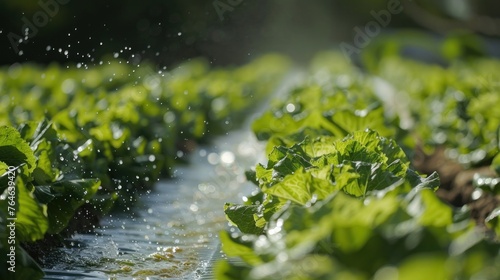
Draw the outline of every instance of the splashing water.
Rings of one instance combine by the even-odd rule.
[[[263,147],[248,130],[231,133],[214,141],[221,144],[214,147],[200,147],[191,153],[189,166],[177,168],[174,179],[158,182],[154,191],[143,194],[138,203],[132,210],[124,213],[113,213],[101,221],[101,228],[97,229],[94,234],[78,234],[67,240],[69,248],[58,248],[50,253],[45,263],[47,275],[45,279],[119,279],[123,278],[154,279],[178,279],[209,278],[213,259],[220,255],[218,232],[228,227],[223,211],[224,202],[237,202],[243,194],[250,193],[255,187],[244,179],[244,171],[252,167],[262,156]]]

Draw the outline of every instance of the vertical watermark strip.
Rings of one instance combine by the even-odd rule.
[[[7,225],[8,241],[7,239],[8,247],[7,259],[8,269],[9,272],[15,273],[16,263],[16,219],[17,221],[16,212],[16,190],[15,186],[16,170],[17,168],[13,166],[8,166],[8,175],[7,202]]]

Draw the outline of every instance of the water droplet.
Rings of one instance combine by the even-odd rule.
[[[175,121],[176,117],[174,113],[170,111],[166,112],[168,113],[165,113],[163,118],[166,123],[171,123]]]
[[[356,116],[361,117],[366,117],[368,113],[368,110],[366,109],[362,110],[355,110],[355,112],[354,112]]]
[[[294,104],[290,103],[286,105],[286,108],[287,112],[292,113],[295,111],[296,107]]]
[[[232,164],[235,160],[235,156],[232,152],[228,151],[225,151],[221,154],[220,159],[221,161],[226,164]]]
[[[75,90],[76,86],[75,82],[71,79],[65,79],[61,85],[62,91],[67,94],[69,94],[73,92]],[[78,151],[81,152],[80,148],[84,148],[80,147],[79,146]]]
[[[471,196],[473,200],[477,200],[482,196],[483,192],[481,189],[476,189],[471,195]]]
[[[178,150],[176,154],[178,158],[179,156],[179,158],[183,157],[184,153],[180,150]]]
[[[218,154],[214,153],[210,153],[207,158],[208,162],[213,165],[215,165],[219,163],[220,159]]]
[[[202,149],[200,149],[199,154],[201,157],[205,157],[207,154],[206,150]]]

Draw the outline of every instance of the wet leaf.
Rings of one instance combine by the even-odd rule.
[[[6,216],[9,218],[16,218],[15,222],[16,226],[16,238],[17,242],[32,242],[44,238],[48,228],[48,222],[46,210],[46,206],[40,204],[35,199],[32,192],[28,191],[27,187],[22,179],[15,180],[15,186],[11,189],[6,189],[3,195],[6,195],[5,199],[0,200],[0,208],[7,212]]]
[[[36,166],[36,160],[32,150],[26,141],[22,139],[20,133],[15,129],[11,127],[5,126],[0,126],[0,160],[7,164],[11,166],[18,166],[26,164],[28,172],[32,172]]]
[[[224,209],[227,219],[237,226],[240,231],[244,233],[253,234],[257,235],[263,232],[263,228],[256,225],[256,217],[261,214],[258,206],[249,206],[229,204],[225,204]]]
[[[52,234],[58,233],[65,228],[77,209],[82,205],[92,198],[97,191],[100,185],[100,180],[96,179],[80,179],[82,180],[62,181],[58,181],[51,185],[51,192],[54,197],[49,203],[47,212],[50,226],[48,232]]]

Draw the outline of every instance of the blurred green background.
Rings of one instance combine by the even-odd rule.
[[[370,12],[386,9],[388,4],[397,0],[364,0],[342,1],[315,0],[306,2],[297,0],[221,0],[212,1],[122,0],[94,1],[58,0],[1,0],[0,5],[0,65],[28,61],[47,63],[52,61],[69,62],[97,63],[103,56],[116,54],[137,63],[146,58],[160,65],[170,65],[192,57],[205,56],[215,64],[243,63],[256,55],[271,51],[280,52],[304,61],[310,58],[316,51],[336,47],[341,41],[352,42],[355,26],[363,26],[374,18]],[[440,35],[456,30],[467,30],[494,40],[500,36],[500,2],[492,0],[422,0],[418,1],[400,0],[404,8],[402,13],[392,16],[389,26],[382,30],[386,33],[398,28],[416,28]],[[28,31],[28,41],[19,44],[18,49],[23,55],[18,54],[13,46],[30,24],[35,24],[36,32]],[[493,45],[489,50],[492,54],[500,51]]]

